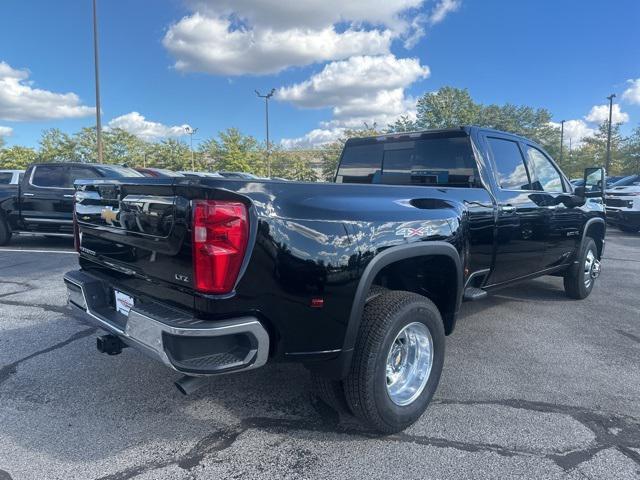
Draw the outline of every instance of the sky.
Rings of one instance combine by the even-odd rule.
[[[606,95],[617,93],[613,120],[623,123],[623,133],[640,125],[640,1],[629,0],[319,0],[98,0],[102,121],[106,128],[119,127],[152,142],[175,136],[186,140],[184,127],[198,128],[193,143],[215,136],[217,132],[232,126],[263,141],[265,135],[264,102],[255,95],[276,89],[270,105],[270,138],[286,147],[311,147],[338,137],[345,129],[375,123],[381,128],[405,112],[414,115],[416,98],[446,85],[468,89],[475,101],[486,103],[512,103],[549,108],[556,123],[564,119],[566,136],[576,144],[608,116]],[[95,124],[95,103],[91,0],[1,0],[0,5],[0,135],[7,144],[37,147],[42,129],[57,128],[70,133]]]

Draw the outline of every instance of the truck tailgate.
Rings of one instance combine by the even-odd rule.
[[[75,214],[79,232],[78,239],[81,256],[108,268],[130,276],[152,281],[158,281],[190,288],[192,276],[191,247],[189,220],[190,199],[178,193],[173,179],[147,179],[135,178],[135,181],[81,181],[76,183]]]

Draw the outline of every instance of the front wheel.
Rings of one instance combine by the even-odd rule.
[[[351,411],[368,426],[382,433],[394,433],[404,429],[416,421],[426,409],[438,385],[444,361],[445,340],[443,323],[437,307],[427,298],[413,293],[401,291],[389,291],[376,297],[366,304],[356,344],[350,373],[344,381],[346,399]]]
[[[598,251],[595,242],[591,237],[586,237],[576,260],[564,276],[564,284],[565,292],[570,298],[579,299],[585,299],[591,292],[596,280],[600,274],[600,261],[598,258]]]

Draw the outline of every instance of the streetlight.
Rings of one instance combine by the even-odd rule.
[[[95,78],[96,104],[96,120],[97,142],[98,163],[103,163],[102,131],[101,120],[101,106],[100,97],[99,74],[98,36],[98,29],[96,0],[93,0],[93,22],[94,44],[94,56]]]
[[[565,120],[563,120],[559,123],[561,123],[561,132],[560,151],[560,164],[562,164],[563,158],[563,144],[564,130],[564,126]]]
[[[190,136],[190,149],[191,155],[192,171],[195,171],[194,153],[193,150],[193,136],[198,130],[198,128],[193,128],[189,126],[186,126],[185,129],[186,134]]]
[[[607,140],[606,155],[606,164],[605,168],[608,175],[610,170],[611,154],[611,143],[612,121],[612,111],[613,99],[617,96],[613,93],[607,97],[606,97],[609,101],[609,119]]]
[[[269,109],[268,107],[269,103],[269,99],[273,96],[275,92],[275,88],[272,88],[270,92],[265,95],[261,95],[259,91],[255,89],[255,92],[259,98],[265,98],[266,127],[266,137],[267,159],[268,177],[271,177],[271,167],[270,152],[269,129]]]

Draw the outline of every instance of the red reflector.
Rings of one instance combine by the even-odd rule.
[[[324,299],[322,298],[315,298],[311,299],[311,307],[314,308],[322,308],[324,305]]]
[[[221,294],[231,292],[234,287],[245,255],[249,234],[248,215],[246,206],[240,202],[213,200],[195,200],[193,204],[193,230],[192,235],[194,275],[194,286],[196,290],[205,293]]]

